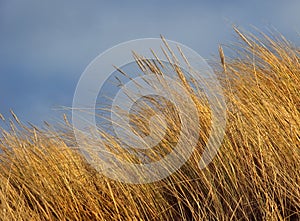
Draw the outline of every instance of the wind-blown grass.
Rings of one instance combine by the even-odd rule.
[[[75,146],[70,126],[66,122],[67,132],[58,132],[49,126],[45,129],[25,126],[14,116],[18,126],[11,125],[10,131],[2,130],[0,162],[0,220],[300,220],[300,53],[298,49],[280,35],[270,36],[260,33],[259,37],[251,34],[245,34],[235,28],[240,41],[228,48],[237,54],[230,57],[225,56],[221,46],[219,50],[221,61],[215,63],[215,70],[223,86],[227,104],[227,124],[225,137],[219,152],[207,168],[200,170],[198,166],[199,157],[209,134],[210,112],[205,99],[198,98],[178,68],[177,73],[182,84],[186,88],[197,105],[201,123],[200,140],[197,149],[189,161],[170,177],[154,183],[137,185],[120,183],[109,179],[99,173],[88,164],[80,154],[69,146]],[[148,155],[150,159],[155,160],[172,149],[172,143],[176,142],[178,118],[172,114],[175,110],[167,109],[172,112],[166,115],[167,121],[172,126],[166,135],[163,142]],[[107,136],[108,144],[129,161],[136,160],[131,153],[120,152],[119,143],[112,137]],[[146,68],[157,74],[163,74],[154,63],[137,57],[137,61],[142,68]],[[133,122],[147,134],[147,128],[143,128],[145,119],[134,118]],[[151,115],[154,109],[147,113]]]

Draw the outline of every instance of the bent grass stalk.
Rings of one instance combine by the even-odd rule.
[[[62,133],[53,129],[47,124],[45,129],[24,126],[12,111],[17,126],[10,122],[11,130],[2,130],[0,162],[0,220],[300,220],[300,73],[299,50],[281,36],[270,37],[262,33],[260,37],[250,34],[246,34],[235,28],[241,42],[228,48],[236,52],[236,57],[226,57],[222,47],[219,48],[220,62],[215,63],[215,70],[223,86],[228,108],[227,130],[221,149],[213,161],[203,170],[198,169],[198,161],[209,135],[210,113],[206,99],[197,95],[201,92],[191,86],[192,80],[185,77],[169,48],[165,51],[166,57],[171,62],[180,82],[190,94],[197,107],[201,124],[200,139],[195,152],[189,161],[170,177],[154,183],[133,185],[116,182],[105,177],[92,168],[74,148],[69,148],[75,146],[70,124],[65,116],[66,125]],[[166,105],[165,110],[169,114],[163,115],[169,127],[161,143],[153,149],[143,153],[150,160],[157,160],[170,151],[178,138],[179,121],[172,105]],[[124,149],[116,138],[106,133],[106,143],[108,147],[125,160],[132,162],[141,162],[138,154]],[[132,115],[132,122],[140,132],[148,134],[146,122],[157,110],[153,105],[144,105],[143,118]],[[144,72],[149,71],[158,75],[164,75],[162,63],[147,60],[135,53],[136,62]]]

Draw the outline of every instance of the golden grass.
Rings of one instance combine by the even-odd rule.
[[[206,101],[197,97],[179,68],[176,71],[182,84],[186,88],[197,105],[201,123],[200,140],[197,149],[189,161],[170,177],[154,183],[146,184],[126,184],[110,180],[96,171],[75,151],[67,145],[75,145],[69,128],[64,132],[58,132],[49,127],[43,130],[33,127],[24,127],[15,115],[18,126],[12,124],[9,131],[2,130],[0,162],[0,220],[7,220],[300,220],[300,63],[299,50],[281,36],[277,35],[270,37],[260,32],[260,38],[251,34],[245,34],[235,28],[240,39],[239,43],[229,48],[236,52],[236,57],[225,57],[222,47],[219,48],[221,62],[215,64],[215,70],[223,86],[227,104],[227,124],[225,138],[218,154],[206,169],[200,170],[198,166],[199,157],[209,134],[210,114]],[[177,139],[178,119],[172,114],[175,110],[167,109],[172,112],[166,115],[170,127],[162,143],[147,155],[153,160],[169,151],[172,145]],[[158,74],[164,74],[155,63],[137,58],[140,67]],[[145,119],[133,118],[135,123],[147,134],[147,128],[143,128]],[[111,137],[107,137],[108,144],[119,151],[118,142]],[[126,152],[127,160],[132,161],[131,153]]]

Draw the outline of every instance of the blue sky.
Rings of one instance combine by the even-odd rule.
[[[57,110],[64,106],[71,107],[73,95],[79,77],[92,59],[105,50],[119,43],[134,39],[148,37],[158,37],[161,33],[168,39],[180,42],[196,50],[199,54],[208,59],[217,54],[217,48],[220,43],[230,43],[235,39],[231,27],[233,23],[246,29],[253,25],[264,30],[272,25],[288,38],[298,44],[300,28],[300,1],[215,1],[146,1],[83,1],[75,0],[71,1],[45,0],[0,0],[0,111],[5,117],[9,117],[9,110],[13,109],[23,122],[29,121],[39,125],[43,120],[54,121],[62,112]]]

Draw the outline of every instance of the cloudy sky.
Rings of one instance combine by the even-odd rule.
[[[62,112],[58,111],[63,106],[71,107],[72,100],[76,85],[82,73],[91,60],[105,50],[119,43],[134,39],[148,37],[158,37],[162,33],[166,38],[180,42],[196,50],[199,54],[208,59],[217,54],[217,48],[219,43],[231,43],[234,39],[234,34],[230,25],[235,24],[248,30],[253,25],[263,30],[272,26],[282,33],[289,39],[299,45],[300,19],[300,1],[263,1],[259,0],[249,1],[239,1],[235,0],[225,1],[158,1],[154,0],[142,1],[110,1],[90,0],[84,1],[74,0],[70,1],[54,0],[0,0],[0,113],[7,117],[9,116],[9,110],[13,109],[24,122],[29,121],[39,125],[44,120],[51,121],[59,116]]]

